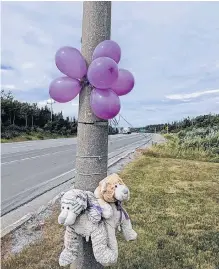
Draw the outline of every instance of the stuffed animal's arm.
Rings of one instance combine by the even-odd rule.
[[[67,226],[66,229],[64,239],[64,249],[61,253],[59,259],[59,265],[62,266],[66,266],[75,262],[79,254],[79,235],[77,235],[71,227]]]
[[[104,266],[109,266],[113,265],[117,262],[118,254],[118,246],[115,234],[115,229],[113,228],[112,227],[110,231],[110,226],[107,230],[105,225],[102,221],[99,225],[91,234],[92,246],[94,255],[96,260]],[[110,238],[107,237],[110,236]]]

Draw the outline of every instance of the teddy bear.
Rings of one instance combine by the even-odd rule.
[[[64,239],[64,249],[60,255],[59,262],[60,266],[65,266],[71,264],[75,264],[80,252],[79,248],[80,240],[80,236],[85,237],[88,242],[90,236],[91,237],[93,252],[96,261],[105,266],[109,266],[114,264],[117,262],[118,254],[118,246],[116,238],[110,235],[115,233],[113,228],[106,229],[105,223],[103,222],[101,214],[101,209],[97,200],[92,192],[79,190],[75,189],[71,189],[64,194],[61,200],[61,212],[58,219],[59,224],[63,224],[66,228]]]
[[[122,231],[125,240],[130,241],[137,239],[137,234],[132,228],[131,221],[126,211],[122,206],[122,201],[128,201],[130,197],[130,192],[128,188],[124,183],[122,179],[116,174],[111,174],[100,182],[94,193],[95,197],[97,198],[99,203],[102,210],[102,215],[105,220],[107,230],[112,238],[113,235],[114,241],[116,237],[115,233],[117,229]],[[112,226],[114,229],[114,233],[112,233]]]

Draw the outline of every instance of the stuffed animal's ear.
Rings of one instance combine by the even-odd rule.
[[[123,185],[125,185],[125,184],[121,178],[119,178],[120,183],[119,181],[119,183]]]
[[[76,200],[79,205],[83,208],[83,210],[87,208],[88,202],[88,197],[86,192],[81,192],[80,194],[79,192],[76,196]]]
[[[106,192],[107,188],[107,183],[105,179],[103,179],[103,180],[99,182],[100,192],[102,193]]]

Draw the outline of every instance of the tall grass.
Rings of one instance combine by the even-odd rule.
[[[164,135],[167,140],[167,143],[159,145],[157,145],[144,153],[145,155],[157,157],[175,158],[180,159],[195,160],[202,161],[219,162],[219,128],[215,127],[213,128],[204,128],[194,129],[191,131],[184,131],[186,130],[181,131],[177,134],[168,134]]]

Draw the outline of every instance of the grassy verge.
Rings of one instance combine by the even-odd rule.
[[[52,134],[44,133],[41,134],[37,133],[33,133],[29,134],[25,134],[15,137],[11,139],[2,139],[1,137],[1,143],[17,142],[21,142],[35,140],[41,140],[52,139],[65,138],[76,137],[76,135],[68,136],[64,136],[56,134]]]
[[[204,162],[204,158],[198,161],[176,158],[175,154],[166,156],[165,148],[159,147],[159,154],[156,146],[152,150],[143,152],[140,158],[126,167],[121,176],[130,188],[131,192],[131,200],[126,206],[132,220],[133,225],[138,234],[138,238],[136,242],[125,242],[119,235],[119,260],[117,266],[112,267],[118,269],[132,269],[136,268],[143,269],[219,269],[219,163]],[[52,219],[47,220],[44,230],[44,239],[24,249],[19,255],[6,257],[2,259],[2,269],[50,269],[58,269],[58,257],[63,245],[63,241],[64,229],[57,224],[57,218],[59,209],[57,209]]]
[[[2,241],[2,248],[7,249],[7,252],[3,250],[1,253],[2,257],[2,261],[1,268],[14,269],[53,269],[60,268],[58,265],[58,256],[61,252],[63,247],[63,243],[64,227],[61,227],[57,222],[59,208],[55,207],[54,210],[54,214],[51,218],[46,220],[45,226],[43,230],[43,241],[38,241],[38,242],[27,247],[20,253],[15,256],[8,254],[7,246],[10,245],[9,241],[7,237],[5,239],[6,242]]]
[[[157,268],[174,269],[216,269],[219,265],[219,185],[219,165],[217,164],[166,158],[156,158],[145,156],[125,169],[122,175],[131,189],[132,195],[132,200],[127,207],[139,236],[137,242],[127,243],[121,240],[119,241],[120,251],[120,257],[117,269],[124,268],[130,268],[153,269]]]
[[[178,136],[173,134],[168,134],[163,136],[167,139],[167,143],[163,144],[160,144],[148,150],[145,154],[148,156],[162,158],[174,158],[178,159],[195,160],[201,161],[214,162],[219,163],[219,148],[214,150],[210,149],[205,149],[202,147],[191,146],[188,142],[189,141],[180,140]]]

